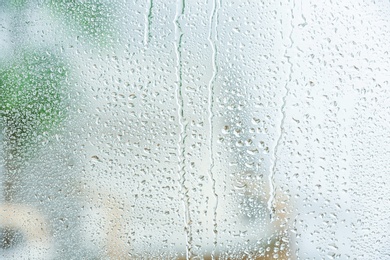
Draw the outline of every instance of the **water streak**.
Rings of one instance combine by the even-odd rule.
[[[214,153],[213,148],[213,138],[214,132],[213,125],[214,113],[213,109],[214,103],[214,88],[216,77],[218,72],[217,57],[217,48],[216,43],[218,36],[217,32],[218,20],[218,11],[220,7],[220,2],[213,0],[213,5],[211,14],[210,19],[208,40],[210,44],[212,51],[212,67],[213,71],[208,86],[209,93],[208,94],[208,99],[209,107],[208,105],[209,115],[209,127],[210,137],[209,141],[210,151],[210,160],[209,177],[212,182],[212,189],[215,202],[213,209],[213,231],[214,235],[213,248],[211,255],[212,259],[215,259],[215,253],[217,245],[218,231],[217,217],[218,199],[218,195],[216,192],[216,180],[214,176],[213,170],[215,165]]]
[[[176,99],[178,110],[178,118],[180,130],[178,145],[179,176],[180,180],[180,190],[182,199],[184,206],[184,225],[186,240],[186,255],[187,259],[192,259],[192,244],[191,219],[189,207],[189,189],[185,186],[186,178],[185,165],[186,161],[185,154],[185,148],[187,133],[187,123],[184,116],[184,101],[183,92],[182,69],[182,44],[183,32],[181,27],[180,20],[184,12],[185,4],[184,0],[178,0],[176,6],[176,12],[175,17],[173,22],[175,30],[175,50],[177,63],[176,64],[176,74],[178,83],[176,85]]]
[[[153,0],[149,0],[149,6],[147,14],[145,17],[145,25],[144,40],[144,44],[146,45],[150,42],[151,36],[151,28],[153,15],[152,11],[153,7]]]
[[[282,99],[282,103],[281,110],[282,118],[280,124],[280,128],[279,135],[277,139],[273,154],[273,162],[271,166],[271,170],[269,176],[269,181],[270,191],[268,203],[268,209],[270,213],[270,217],[271,221],[274,221],[276,216],[275,194],[276,194],[275,180],[276,168],[276,164],[279,159],[277,154],[282,140],[283,135],[285,132],[284,128],[286,116],[286,106],[287,98],[290,92],[289,84],[292,82],[293,65],[289,52],[293,47],[293,41],[292,36],[294,29],[294,18],[295,0],[292,1],[293,5],[291,11],[291,29],[288,38],[289,44],[286,48],[284,55],[289,65],[289,74],[288,79],[284,87],[285,89],[285,94]]]

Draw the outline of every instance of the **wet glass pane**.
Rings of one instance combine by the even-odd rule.
[[[125,1],[8,0],[0,2],[0,259],[358,259],[390,259],[389,166],[389,90],[390,4],[386,1],[235,1],[231,0]]]

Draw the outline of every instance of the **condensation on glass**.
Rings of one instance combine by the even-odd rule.
[[[0,3],[0,257],[6,259],[390,259],[389,236],[388,231],[390,226],[388,177],[389,115],[390,4],[386,1],[246,1],[220,0],[198,1],[120,1],[12,0]]]

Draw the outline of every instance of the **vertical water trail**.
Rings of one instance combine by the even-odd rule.
[[[182,199],[184,206],[184,224],[186,240],[186,255],[187,259],[192,259],[192,244],[191,219],[189,207],[189,190],[185,184],[186,179],[185,164],[185,142],[187,134],[187,123],[184,117],[184,99],[183,94],[182,71],[182,40],[183,34],[180,22],[180,19],[184,13],[185,4],[185,0],[178,0],[176,6],[176,12],[175,17],[173,22],[175,30],[175,44],[174,42],[177,63],[176,64],[176,74],[177,78],[176,91],[176,99],[178,111],[178,118],[180,130],[178,145],[179,176],[180,180],[180,190],[182,195]]]
[[[209,177],[212,183],[212,189],[215,201],[213,209],[213,234],[214,232],[213,249],[211,253],[212,260],[216,257],[214,257],[217,245],[218,232],[217,215],[218,199],[218,195],[216,192],[216,181],[213,173],[213,169],[215,165],[214,153],[213,148],[213,136],[214,132],[213,125],[214,114],[213,110],[214,102],[214,85],[215,81],[218,71],[218,67],[216,59],[217,57],[217,49],[216,45],[217,37],[218,15],[218,11],[220,7],[218,0],[213,0],[213,5],[210,18],[208,40],[210,44],[212,51],[212,64],[213,72],[208,85],[208,99],[209,107],[208,105],[209,117],[209,127],[210,137],[209,141],[210,151],[210,160]]]
[[[145,17],[145,22],[144,39],[144,44],[146,45],[150,42],[151,36],[151,30],[150,32],[152,22],[153,12],[152,14],[153,4],[153,0],[149,0],[149,6],[147,14]]]
[[[275,184],[276,164],[279,159],[277,153],[278,153],[278,149],[281,143],[284,132],[284,128],[286,116],[286,101],[288,96],[290,92],[289,84],[290,84],[292,80],[293,66],[289,52],[293,47],[293,41],[292,36],[294,29],[294,18],[295,0],[292,0],[293,5],[291,11],[291,29],[288,38],[289,44],[286,48],[284,55],[289,65],[289,74],[288,79],[284,87],[285,89],[285,94],[282,99],[282,103],[281,110],[282,118],[280,124],[280,128],[279,135],[276,142],[274,149],[273,156],[273,161],[271,167],[270,173],[268,177],[269,181],[270,191],[268,203],[268,209],[270,213],[270,217],[271,221],[275,220],[276,211],[275,200],[275,195],[276,191]]]
[[[307,25],[307,21],[305,16],[304,15],[303,9],[303,5],[302,1],[304,0],[301,0],[300,3],[300,9],[301,17],[303,22],[302,22],[299,24],[297,24],[301,27],[305,27]]]

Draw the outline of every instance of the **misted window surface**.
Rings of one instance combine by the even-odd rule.
[[[389,187],[390,103],[390,2],[383,0],[339,1],[291,0],[281,1],[188,0],[168,1],[146,0],[135,1],[0,0],[0,257],[4,259],[390,259],[390,191]]]

